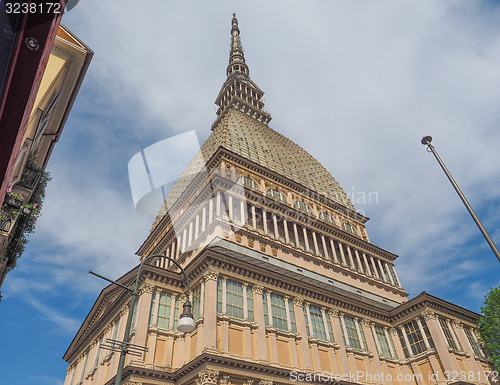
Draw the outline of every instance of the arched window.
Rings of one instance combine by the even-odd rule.
[[[258,190],[259,188],[259,186],[254,180],[247,176],[240,176],[238,180],[238,183],[242,184],[245,186]]]
[[[345,221],[342,225],[342,229],[355,235],[358,235],[356,231],[353,226],[346,222]]]
[[[319,214],[319,218],[324,221],[328,222],[332,224],[336,224],[335,223],[332,217],[326,212],[322,212]]]
[[[306,203],[302,201],[295,201],[294,206],[294,207],[306,212],[310,214],[312,214],[312,210],[307,203]]]
[[[266,194],[267,196],[271,196],[273,198],[281,201],[286,203],[287,201],[285,195],[276,189],[269,189]]]

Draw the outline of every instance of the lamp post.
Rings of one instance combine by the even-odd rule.
[[[431,136],[426,136],[422,138],[421,143],[428,146],[428,150],[432,152],[438,162],[461,199],[475,222],[481,232],[494,253],[500,262],[500,252],[479,219],[464,195],[440,158],[437,153],[435,149],[431,144],[432,138]]]
[[[115,380],[115,385],[120,385],[123,373],[125,358],[129,349],[134,349],[143,351],[147,348],[129,344],[130,334],[134,309],[137,298],[138,292],[139,281],[143,266],[145,262],[153,258],[166,258],[175,264],[181,271],[185,277],[187,288],[187,299],[183,306],[183,312],[179,318],[177,329],[185,333],[192,332],[195,328],[195,324],[191,309],[191,304],[189,300],[190,290],[190,285],[188,277],[184,269],[173,259],[164,255],[159,254],[155,254],[147,257],[143,260],[139,266],[135,282],[132,286],[128,287],[91,271],[89,273],[121,287],[131,292],[132,296],[129,307],[129,311],[124,335],[123,340],[120,344],[120,358],[117,373]]]

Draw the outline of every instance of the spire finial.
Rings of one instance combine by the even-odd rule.
[[[229,77],[231,74],[236,73],[244,74],[248,76],[249,72],[248,66],[246,65],[242,46],[240,38],[240,31],[238,27],[238,21],[235,13],[233,13],[231,33],[231,49],[230,53],[229,64],[227,68],[227,76]]]
[[[249,69],[245,61],[244,55],[240,38],[240,31],[238,27],[238,21],[234,12],[233,14],[231,32],[231,47],[228,67],[227,68],[227,79],[217,97],[215,102],[218,107],[217,114],[217,118],[212,127],[216,127],[221,118],[226,114],[229,109],[235,109],[240,111],[265,124],[271,120],[271,116],[264,111],[263,92],[249,77]]]

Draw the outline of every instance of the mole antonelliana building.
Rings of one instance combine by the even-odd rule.
[[[190,298],[196,327],[190,334],[175,330],[186,292],[185,277],[167,258],[158,258],[145,265],[141,276],[137,306],[134,310],[130,343],[148,348],[146,353],[126,356],[123,384],[262,385],[290,384],[296,382],[413,385],[462,383],[489,384],[491,366],[481,349],[476,332],[477,314],[423,292],[409,301],[393,266],[397,256],[370,243],[365,227],[367,218],[357,213],[342,188],[323,166],[302,148],[268,126],[271,116],[264,110],[263,91],[250,79],[240,40],[237,18],[233,15],[231,49],[226,81],[216,99],[218,110],[212,133],[170,192],[138,254],[142,259],[154,254],[161,254],[173,259],[185,269],[191,284]],[[109,339],[123,340],[131,294],[119,286],[111,285],[103,290],[64,356],[69,365],[65,385],[113,384],[120,355],[100,347]],[[120,284],[131,285],[137,274],[137,267],[119,279]]]

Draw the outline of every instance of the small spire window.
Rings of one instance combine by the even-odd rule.
[[[269,189],[266,194],[266,195],[283,202],[286,203],[287,201],[285,195],[278,190],[276,189]]]
[[[238,180],[238,183],[243,185],[254,189],[259,190],[259,186],[254,180],[247,176],[240,176]]]
[[[330,214],[326,212],[322,212],[319,214],[319,218],[324,221],[332,224],[336,224],[335,223],[333,219],[330,215]]]
[[[312,214],[312,210],[308,204],[302,201],[295,201],[294,206],[294,207],[306,212],[309,214]]]
[[[346,222],[345,221],[342,225],[342,229],[355,235],[358,235],[356,231],[352,225]]]

